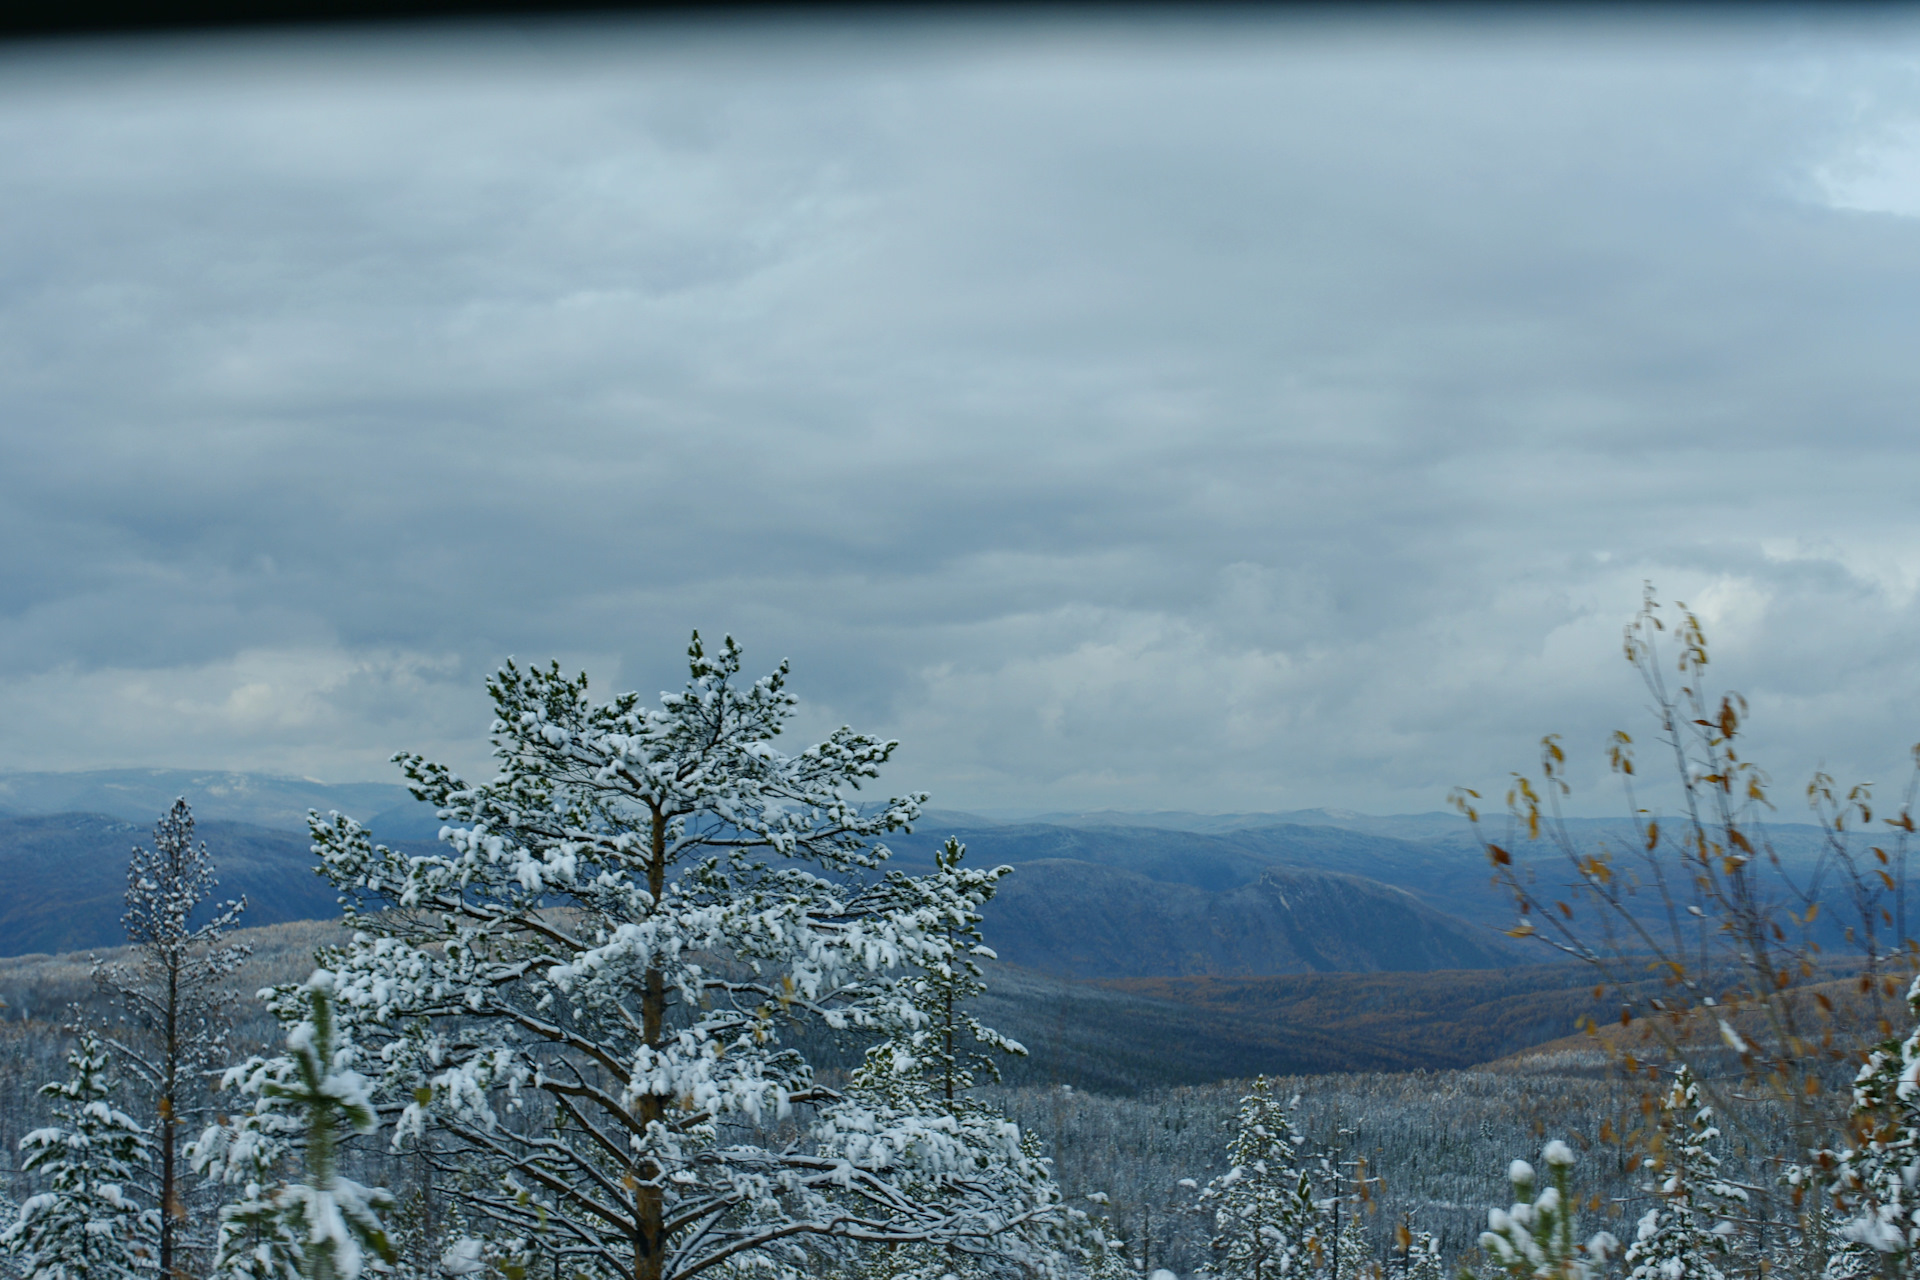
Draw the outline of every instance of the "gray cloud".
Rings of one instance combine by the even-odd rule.
[[[1754,699],[1758,748],[1790,784],[1817,765],[1891,781],[1920,727],[1915,405],[1920,399],[1920,25],[1751,15],[1715,21],[1238,19],[740,29],[602,26],[373,38],[236,39],[8,50],[0,67],[0,392],[0,766],[206,765],[370,778],[403,746],[481,767],[482,675],[509,653],[585,666],[605,688],[671,685],[688,628],[735,631],[763,665],[791,655],[810,731],[844,719],[904,739],[895,786],[927,786],[951,806],[1432,808],[1452,783],[1499,782],[1549,729],[1587,752],[1640,706],[1616,643],[1645,578],[1704,609],[1720,646],[1716,672]]]

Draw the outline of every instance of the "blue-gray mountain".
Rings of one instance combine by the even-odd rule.
[[[377,826],[389,839],[432,839],[438,826],[431,809],[414,801],[404,786],[384,783],[325,784],[312,779],[214,770],[126,769],[77,772],[0,772],[0,813],[41,816],[65,813],[94,813],[149,826],[179,798],[186,798],[199,821],[222,820],[305,834],[307,810],[336,810]]]
[[[128,854],[135,843],[151,847],[152,827],[98,814],[0,817],[0,882],[7,890],[0,897],[0,955],[61,952],[113,946],[125,941],[120,922],[127,883]],[[197,822],[197,835],[207,843],[220,883],[216,896],[222,900],[244,896],[249,900],[244,922],[259,925],[337,915],[336,891],[316,874],[305,840],[286,832],[216,820]]]
[[[971,863],[1016,865],[987,921],[989,940],[1009,962],[1081,979],[1480,968],[1539,958],[1500,936],[1512,906],[1492,887],[1478,843],[1463,820],[1445,813],[1373,817],[1321,809],[1284,814],[1071,814],[1049,822],[998,822],[968,814],[932,811],[917,831],[888,840],[903,870],[928,868],[933,850],[950,833],[968,844]],[[427,847],[440,822],[396,784],[330,785],[305,779],[207,771],[125,770],[77,774],[0,774],[0,956],[110,945],[117,941],[127,852],[178,794],[192,802],[228,895],[249,897],[251,924],[327,917],[337,911],[333,890],[313,872],[303,828],[307,809],[338,809],[366,822],[383,843]],[[1784,823],[1769,830],[1790,867],[1808,865],[1819,833]],[[1624,824],[1582,819],[1573,825],[1580,839],[1627,845]],[[85,805],[93,813],[49,812],[52,807]]]
[[[975,864],[1006,860],[1021,867],[989,909],[987,936],[1007,961],[1046,972],[1085,978],[1481,968],[1509,962],[1513,952],[1492,930],[1437,909],[1400,887],[1325,867],[1365,861],[1350,832],[1299,827],[1267,848],[1177,832],[1084,832],[1028,825],[959,832],[975,845]],[[150,836],[150,826],[95,813],[0,817],[0,880],[10,888],[0,912],[0,956],[72,950],[118,943],[128,849]],[[199,823],[221,877],[221,894],[249,898],[248,922],[260,925],[336,914],[335,892],[317,875],[304,838],[289,831],[214,819]],[[926,863],[945,831],[934,827],[893,840],[900,866],[911,871]],[[375,818],[374,834],[403,847],[431,848],[430,844],[393,839]],[[1412,847],[1388,851],[1405,861],[1421,854]],[[418,820],[402,824],[400,834],[419,834]]]

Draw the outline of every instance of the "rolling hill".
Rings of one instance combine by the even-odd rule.
[[[1266,868],[1248,882],[1215,891],[1105,865],[1065,859],[1043,859],[1023,863],[985,910],[984,932],[1002,957],[1025,968],[1077,978],[1479,968],[1513,963],[1515,948],[1494,932],[1431,908],[1403,890],[1364,877],[1281,866]]]
[[[149,828],[181,796],[189,801],[198,819],[231,821],[304,835],[307,810],[338,810],[379,828],[387,840],[432,839],[438,826],[430,808],[415,801],[403,786],[387,783],[326,784],[312,779],[216,770],[125,769],[76,772],[0,772],[0,814],[41,816],[80,812],[107,815]]]
[[[1129,871],[1154,881],[1218,892],[1253,884],[1270,871],[1282,869],[1363,877],[1406,891],[1429,908],[1490,927],[1506,927],[1511,911],[1503,896],[1490,890],[1486,860],[1477,845],[1448,848],[1332,827],[1285,823],[1218,833],[1105,826],[1072,827],[1033,823],[975,826],[926,824],[910,834],[887,837],[900,865],[911,868],[931,866],[932,853],[949,834],[965,843],[976,866],[1006,863],[1017,867],[1039,860],[1066,860]]]

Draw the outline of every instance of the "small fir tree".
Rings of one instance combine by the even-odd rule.
[[[1363,1215],[1365,1204],[1356,1197],[1348,1199],[1342,1206],[1337,1228],[1334,1232],[1332,1269],[1336,1280],[1380,1280],[1381,1269],[1372,1252],[1372,1245]]]
[[[935,855],[935,873],[917,878],[889,871],[883,909],[909,914],[931,914],[945,947],[911,963],[899,986],[904,999],[880,1014],[885,1037],[869,1049],[850,1083],[849,1095],[870,1102],[887,1115],[944,1114],[956,1128],[1011,1129],[1000,1109],[969,1093],[979,1081],[999,1082],[999,1066],[991,1051],[1024,1057],[1024,1046],[979,1022],[969,1004],[987,989],[979,960],[995,958],[979,931],[982,909],[1011,867],[979,870],[962,866],[966,847],[950,837]],[[864,1280],[904,1280],[980,1274],[1007,1245],[1007,1240],[977,1240],[941,1245],[929,1243],[886,1244],[866,1250],[853,1271]],[[1014,1230],[1027,1254],[1057,1253],[1077,1258],[1083,1268],[1099,1264],[1113,1249],[1083,1212],[1061,1208],[1061,1212],[1032,1219]],[[1029,1159],[1035,1200],[1058,1201],[1036,1135],[1026,1134],[1019,1139]],[[908,1194],[936,1199],[949,1193],[934,1179],[920,1185],[902,1184]]]
[[[1512,1280],[1591,1280],[1602,1272],[1609,1257],[1618,1250],[1618,1242],[1609,1232],[1599,1232],[1583,1245],[1577,1241],[1576,1220],[1577,1203],[1570,1186],[1573,1155],[1565,1143],[1556,1139],[1545,1146],[1542,1156],[1549,1168],[1552,1184],[1536,1193],[1536,1173],[1529,1163],[1515,1159],[1507,1173],[1516,1198],[1508,1210],[1496,1208],[1489,1212],[1489,1230],[1480,1235],[1480,1245],[1493,1265]]]
[[[1920,1026],[1920,978],[1909,987],[1907,1000],[1916,1022],[1904,1037],[1890,1037],[1875,1048],[1856,1074],[1849,1117],[1849,1141],[1845,1149],[1821,1153],[1831,1203],[1835,1208],[1828,1272],[1833,1275],[1867,1274],[1884,1268],[1905,1273],[1920,1243],[1920,1194],[1916,1194],[1914,1170],[1920,1166]],[[1816,1184],[1822,1180],[1815,1168],[1796,1171],[1803,1182]]]
[[[390,1264],[394,1257],[379,1216],[393,1204],[389,1192],[357,1183],[339,1174],[339,1143],[344,1136],[369,1133],[378,1126],[366,1079],[352,1068],[356,1048],[337,1026],[333,1000],[334,975],[321,968],[300,989],[308,1015],[288,1032],[286,1053],[270,1059],[256,1057],[228,1071],[222,1083],[254,1098],[250,1112],[232,1126],[213,1126],[190,1148],[195,1167],[243,1188],[242,1200],[222,1210],[214,1274],[234,1280],[357,1280],[371,1251]],[[272,1172],[296,1146],[303,1157],[303,1180],[272,1182]]]
[[[152,1280],[158,1264],[159,1213],[139,1203],[131,1190],[151,1166],[150,1133],[113,1105],[109,1055],[97,1036],[85,1033],[67,1058],[72,1074],[68,1082],[47,1084],[40,1092],[51,1099],[58,1125],[30,1132],[21,1142],[23,1171],[39,1177],[47,1189],[26,1199],[14,1224],[0,1236],[0,1247],[16,1259],[30,1280]]]
[[[188,1232],[186,1172],[179,1159],[180,1140],[199,1111],[204,1089],[200,1081],[223,1060],[232,994],[225,982],[250,952],[246,946],[224,944],[223,936],[244,910],[244,901],[223,903],[205,923],[195,927],[190,920],[218,885],[205,843],[194,843],[194,819],[186,799],[178,799],[156,826],[151,850],[136,845],[129,860],[124,927],[135,958],[126,964],[95,964],[94,980],[118,997],[126,1010],[125,1029],[113,1042],[125,1067],[144,1084],[151,1103],[156,1152],[154,1197],[160,1207],[159,1266],[164,1277],[184,1275],[181,1256]]]
[[[1433,1233],[1423,1230],[1409,1233],[1406,1245],[1406,1257],[1402,1273],[1403,1280],[1444,1280],[1445,1273],[1442,1261],[1440,1241]]]
[[[1634,1280],[1723,1280],[1732,1250],[1733,1228],[1730,1217],[1745,1207],[1748,1193],[1722,1179],[1715,1147],[1720,1136],[1711,1107],[1705,1105],[1689,1067],[1681,1065],[1658,1113],[1648,1167],[1656,1176],[1645,1189],[1658,1198],[1656,1204],[1639,1221],[1634,1241],[1628,1246],[1624,1260]]]
[[[1274,1099],[1270,1081],[1262,1075],[1240,1103],[1228,1155],[1231,1167],[1201,1191],[1201,1204],[1212,1209],[1215,1230],[1216,1273],[1225,1280],[1268,1280],[1312,1274],[1323,1266],[1330,1242],[1328,1221],[1313,1194],[1311,1178],[1303,1163],[1302,1140],[1292,1120],[1292,1105]]]
[[[1003,865],[987,872],[961,866],[966,847],[950,837],[936,854],[936,873],[918,878],[891,871],[886,878],[894,910],[935,913],[935,932],[947,945],[924,959],[910,962],[911,975],[901,982],[902,1001],[883,1012],[884,1039],[869,1049],[855,1076],[854,1087],[868,1096],[933,1103],[951,1112],[980,1108],[983,1104],[967,1096],[979,1077],[997,1083],[1001,1077],[996,1059],[970,1045],[1022,1057],[1027,1052],[1023,1045],[980,1023],[968,1004],[987,989],[978,960],[995,957],[980,935],[981,911],[1011,867]]]

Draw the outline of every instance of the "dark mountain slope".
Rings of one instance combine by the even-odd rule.
[[[1512,962],[1513,950],[1492,932],[1431,909],[1404,891],[1359,877],[1291,868],[1267,868],[1255,881],[1212,893],[1191,885],[1151,880],[1135,872],[1073,860],[1045,859],[1023,864],[987,908],[984,933],[1003,959],[1030,969],[1078,978],[1159,975],[1229,975],[1490,967]]]
[[[1211,834],[1164,829],[1107,827],[1074,828],[1039,824],[1010,824],[958,829],[924,823],[915,833],[887,837],[900,865],[911,869],[931,866],[932,851],[950,834],[964,842],[975,865],[1011,864],[1017,867],[1033,861],[1067,859],[1133,872],[1152,880],[1218,892],[1252,884],[1272,868],[1288,868],[1363,876],[1407,890],[1434,908],[1486,924],[1509,924],[1505,899],[1489,891],[1485,859],[1478,847],[1437,848],[1426,844],[1334,828],[1286,824]]]
[[[1269,854],[1217,836],[1183,832],[1131,829],[1080,830],[1041,824],[1009,824],[978,828],[952,828],[923,823],[914,833],[892,833],[884,840],[903,869],[931,867],[932,854],[950,834],[967,845],[970,864],[987,866],[1003,863],[1019,866],[1038,861],[1064,859],[1127,871],[1157,881],[1217,892],[1250,883],[1276,862]]]
[[[152,827],[96,814],[0,816],[0,956],[112,946],[125,939],[121,926],[129,849],[135,844],[151,845]],[[197,824],[197,836],[206,842],[220,881],[219,899],[248,897],[247,923],[261,925],[334,916],[338,911],[334,889],[314,872],[315,861],[304,837],[240,823],[204,821]]]
[[[1028,1046],[1030,1056],[1003,1062],[1008,1081],[1123,1093],[1257,1075],[1354,1071],[1457,1067],[1566,1033],[1578,1012],[1589,1012],[1586,972],[1576,966],[1403,974],[1320,974],[1259,978],[1128,979],[1097,983],[1075,982],[989,961],[988,990],[974,1005],[979,1017]],[[28,1033],[56,1036],[70,1005],[78,1001],[95,1017],[113,1013],[89,979],[87,955],[0,957],[0,1016],[13,1023],[32,1018]],[[254,953],[233,984],[242,993],[304,976],[317,946],[342,939],[338,925],[299,921],[238,932]],[[281,1034],[261,1003],[243,998],[232,1026],[237,1054],[264,1047]],[[859,1064],[866,1041],[858,1035],[803,1038],[808,1058],[821,1068],[847,1070]],[[101,948],[103,958],[126,959],[125,948]]]
[[[1323,974],[1244,977],[1131,978],[1103,980],[1095,985],[1237,1019],[1257,1035],[1303,1025],[1335,1032],[1355,1045],[1388,1045],[1430,1067],[1462,1067],[1568,1035],[1582,1017],[1608,1023],[1619,1006],[1593,997],[1590,971],[1575,964],[1551,964],[1496,971],[1486,969],[1419,973]]]
[[[1362,833],[1419,841],[1467,829],[1467,821],[1458,814],[1441,811],[1383,816],[1362,814],[1338,809],[1317,808],[1291,811],[1203,814],[1186,811],[1131,812],[1115,810],[1037,815],[1027,821],[1074,828],[1140,828],[1173,830],[1210,834],[1221,834],[1289,825],[1342,828]]]

